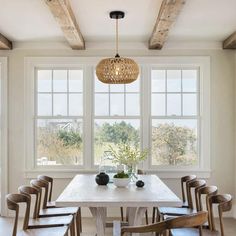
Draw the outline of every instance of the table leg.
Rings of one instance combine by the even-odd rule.
[[[127,207],[126,212],[127,210],[127,214],[128,224],[131,226],[135,225],[134,224],[136,215],[137,207]]]
[[[145,217],[145,213],[147,209],[147,207],[139,207],[137,210],[134,222],[134,225],[139,226],[137,225],[142,225],[142,219],[144,215]]]
[[[142,219],[145,214],[145,213],[147,209],[147,207],[138,207],[140,208],[134,207],[129,207],[127,208],[128,216],[128,222],[130,226],[138,226],[142,225]],[[138,234],[134,234],[132,235],[139,236],[139,234]]]
[[[96,224],[97,234],[95,235],[100,236],[105,236],[105,227],[106,221],[107,209],[104,207],[91,207],[89,208],[93,216],[96,220]]]

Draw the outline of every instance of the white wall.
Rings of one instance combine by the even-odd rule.
[[[139,50],[126,51],[122,53],[131,56],[149,56],[162,55],[185,56],[189,55],[194,56],[211,56],[211,112],[211,141],[211,167],[212,171],[210,179],[208,180],[209,184],[217,185],[221,193],[227,193],[236,194],[235,185],[236,178],[235,171],[236,167],[235,160],[235,137],[234,133],[236,120],[235,119],[235,62],[236,64],[235,56],[233,51],[214,50],[173,50],[151,51],[141,49]],[[44,49],[39,50],[25,49],[16,49],[12,51],[0,51],[0,56],[9,56],[9,62],[9,123],[9,192],[16,192],[19,185],[25,184],[29,183],[29,179],[24,179],[24,171],[25,167],[24,158],[25,154],[24,145],[24,102],[24,57],[29,56],[107,56],[113,55],[113,52],[106,50],[73,51],[69,49],[54,50]],[[54,198],[56,197],[71,179],[55,179]],[[178,179],[164,179],[165,183],[180,196],[180,187]]]
[[[236,147],[235,149],[235,169],[234,167],[235,180],[234,185],[235,195],[236,197]],[[234,65],[235,69],[234,67],[235,75],[235,82],[236,80],[236,51],[235,54],[235,67]],[[236,205],[234,208],[234,218],[236,218]],[[236,115],[235,117],[235,132],[236,130]],[[235,133],[235,147],[236,145],[236,131]],[[236,81],[235,83],[235,92],[236,90]],[[236,98],[236,92],[235,94],[235,100]],[[236,99],[235,101],[235,106],[236,104]],[[235,107],[235,112],[236,110],[236,105]]]

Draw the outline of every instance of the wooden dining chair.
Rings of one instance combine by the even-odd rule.
[[[196,187],[195,190],[195,198],[196,210],[197,212],[201,211],[205,211],[209,212],[208,207],[208,199],[209,197],[217,194],[218,188],[215,186],[204,186],[202,187]],[[211,224],[211,221],[209,213],[208,215],[208,221],[202,226],[206,229],[209,229]],[[204,204],[203,202],[203,198],[205,198],[204,200]],[[194,211],[195,213],[195,210]]]
[[[210,229],[203,229],[202,232],[204,236],[225,236],[224,232],[223,219],[223,212],[231,211],[232,207],[232,196],[228,194],[219,194],[217,195],[213,195],[208,197],[207,201],[208,201],[209,212],[210,222]],[[171,235],[174,236],[181,236],[185,235],[192,236],[197,236],[198,234],[197,230],[193,228],[189,228],[191,229],[177,229],[171,230]],[[214,219],[213,205],[218,205],[218,211],[220,223],[220,232],[216,230]]]
[[[37,211],[33,213],[33,217],[31,219],[30,216],[31,198],[31,194],[37,195],[36,196],[36,200],[33,208],[34,208],[35,211],[37,209],[37,205],[40,200],[40,196],[38,190],[35,188],[25,186],[25,188],[29,188],[30,190],[29,189],[30,194],[24,193],[22,194],[28,197],[30,199],[29,204],[29,211],[26,211],[26,218],[28,218],[28,227],[29,229],[40,228],[54,227],[63,226],[67,225],[70,229],[71,235],[74,236],[75,234],[75,226],[74,222],[73,217],[72,215],[64,216],[52,217],[38,218],[38,213]],[[24,187],[23,185],[22,188]]]
[[[121,219],[123,223],[124,220],[124,212],[123,207],[120,207]],[[139,175],[145,175],[146,174],[143,170],[139,169],[137,171],[138,176]],[[146,224],[148,224],[148,210],[145,211],[145,216]],[[126,213],[126,222],[128,222],[128,217]]]
[[[166,216],[178,216],[196,213],[198,209],[194,208],[192,193],[192,189],[195,189],[195,200],[196,198],[196,188],[198,188],[202,187],[206,185],[206,181],[202,179],[193,179],[195,180],[191,180],[186,183],[187,187],[187,196],[189,208],[183,207],[157,207],[157,221],[163,220],[165,217]]]
[[[49,183],[48,190],[48,196],[44,196],[47,198],[46,207],[47,208],[54,208],[56,207],[55,202],[56,201],[52,201],[53,184],[53,178],[49,176],[41,175],[40,176],[39,174],[38,179],[41,180],[45,181]]]
[[[214,219],[214,212],[213,205],[218,205],[218,211],[220,223],[220,228],[221,236],[222,236],[226,235],[224,234],[223,217],[223,213],[226,212],[230,211],[232,208],[232,196],[229,194],[220,194],[213,196],[209,197],[208,202],[209,209],[211,222],[211,229],[212,231],[216,231],[216,229]]]
[[[215,186],[204,186],[195,189],[195,197],[196,207],[197,211],[201,211],[206,210],[208,212],[209,212],[208,199],[210,197],[217,194],[218,190],[219,189]],[[204,225],[204,227],[209,229],[211,224],[211,219],[209,213],[208,216],[208,220],[207,225]],[[205,199],[204,204],[206,209],[205,210],[203,206],[203,202],[202,199],[204,195],[205,197]]]
[[[194,180],[197,178],[196,175],[187,175],[189,176],[185,176],[181,177],[181,185],[182,201],[182,206],[180,207],[189,207],[188,204],[188,198],[186,197],[187,195],[187,182]],[[156,222],[155,221],[156,215],[156,207],[153,207],[152,219],[152,223]]]
[[[50,228],[44,228],[30,229],[29,226],[30,203],[31,200],[29,196],[22,194],[8,194],[6,197],[7,205],[9,210],[11,210],[15,211],[15,216],[13,229],[12,236],[63,236],[68,236],[69,227],[67,226],[61,226]],[[23,223],[23,230],[18,231],[17,229],[18,225],[19,211],[20,208],[19,203],[26,203],[26,208]]]
[[[187,175],[189,176],[185,176],[181,178],[181,187],[182,199],[182,203],[183,201],[182,207],[189,207],[187,195],[187,183],[193,180],[196,180],[197,178],[197,176],[195,175]]]
[[[49,176],[42,175],[38,175],[38,180],[44,181],[48,183],[48,185],[46,185],[43,183],[37,182],[33,182],[37,185],[41,185],[40,186],[45,189],[44,200],[43,199],[44,204],[43,209],[40,210],[39,215],[40,217],[55,216],[61,215],[62,216],[66,215],[71,214],[75,215],[76,223],[76,227],[81,233],[82,231],[82,225],[81,212],[81,208],[79,207],[56,207],[55,202],[56,201],[52,201],[53,183],[53,178]]]
[[[29,224],[35,225],[39,223],[40,223],[40,225],[49,223],[51,225],[58,225],[58,223],[66,222],[66,224],[69,224],[71,228],[69,229],[71,230],[73,235],[75,235],[75,227],[76,229],[77,235],[80,235],[80,232],[79,227],[77,230],[76,217],[76,212],[71,213],[63,212],[60,213],[55,211],[47,214],[47,211],[43,212],[41,208],[42,192],[42,188],[39,186],[44,186],[48,184],[49,183],[38,180],[31,180],[31,184],[34,186],[23,186],[19,187],[19,192],[23,194],[25,194],[29,196],[34,195],[36,200],[34,204],[34,207],[33,218],[35,222],[31,220]],[[40,181],[41,185],[36,185],[39,184],[38,181]],[[53,210],[53,208],[51,209],[45,209],[48,210]]]
[[[157,223],[149,225],[141,226],[120,227],[120,222],[115,220],[113,230],[113,236],[122,236],[126,234],[127,233],[154,233],[161,234],[166,231],[169,230],[179,228],[183,228],[198,227],[198,235],[202,235],[202,230],[201,226],[207,221],[207,212],[202,211],[191,215],[182,216],[167,220]]]
[[[34,212],[33,216],[36,218],[41,218],[50,216],[51,217],[61,216],[76,215],[76,211],[70,211],[66,208],[57,208],[49,210],[49,212],[47,208],[45,211],[41,209],[40,204],[41,206],[41,201],[42,191],[40,188],[29,186],[20,186],[18,189],[19,192],[23,194],[30,195],[35,195],[36,201],[35,200]],[[48,215],[47,213],[48,211]],[[58,210],[59,209],[61,210]]]

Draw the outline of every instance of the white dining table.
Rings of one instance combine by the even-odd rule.
[[[140,175],[139,179],[143,180],[146,185],[142,188],[137,188],[135,183],[130,183],[126,188],[118,188],[112,183],[110,183],[105,186],[100,186],[95,183],[95,175],[80,174],[75,176],[60,195],[56,201],[56,206],[61,207],[88,207],[96,220],[97,236],[105,236],[105,229],[107,212],[107,208],[112,207],[127,207],[129,225],[140,225],[145,212],[148,207],[167,206],[181,206],[181,201],[168,187],[162,180],[155,175]]]

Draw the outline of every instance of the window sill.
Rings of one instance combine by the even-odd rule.
[[[24,175],[25,178],[28,179],[37,178],[38,175],[47,175],[52,177],[56,179],[70,179],[74,177],[75,175],[80,174],[95,174],[99,171],[90,169],[91,170],[81,169],[33,169],[31,170],[25,170]]]
[[[190,170],[182,169],[174,170],[168,169],[154,170],[154,169],[152,170],[147,170],[146,173],[149,174],[154,174],[161,178],[166,179],[174,179],[178,178],[178,179],[184,176],[189,175],[195,174],[198,178],[206,178],[206,179],[210,178],[211,174],[211,170],[195,169]]]
[[[62,170],[54,170],[50,169],[44,170],[40,169],[36,169],[34,170],[26,170],[24,175],[26,179],[38,178],[37,177],[37,176],[42,174],[50,176],[56,179],[69,179],[73,178],[76,174],[95,174],[99,171],[90,169],[90,170],[67,169]],[[206,179],[210,178],[211,172],[211,170],[202,170],[198,169],[194,170],[195,169],[191,170],[146,170],[144,171],[148,174],[154,174],[163,179],[178,179],[182,177],[183,176],[193,174],[197,175],[200,178],[206,178]]]

